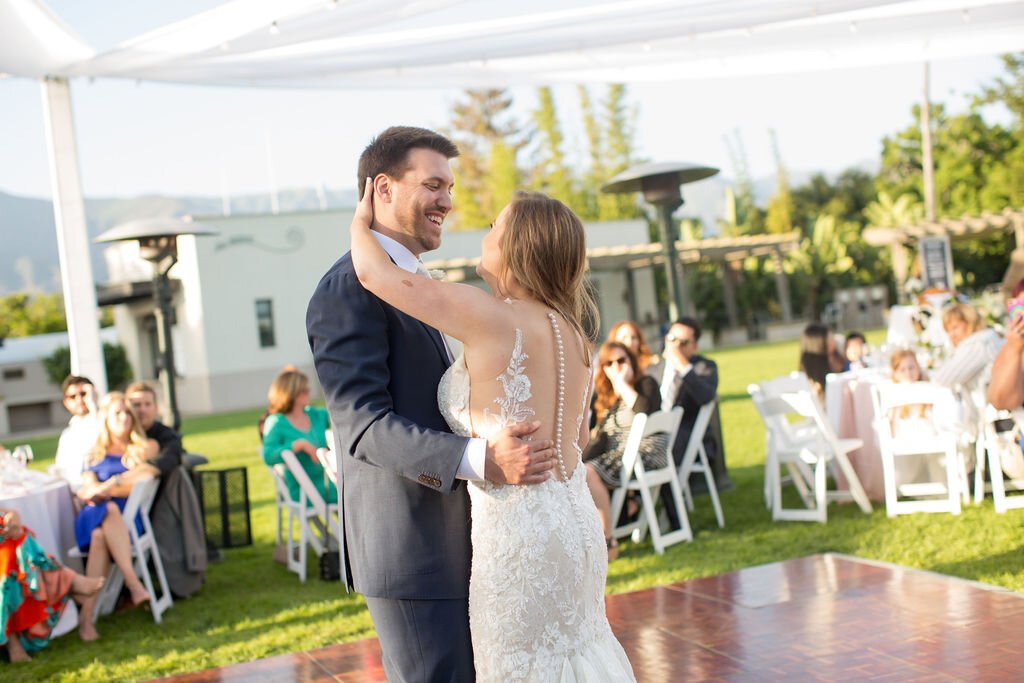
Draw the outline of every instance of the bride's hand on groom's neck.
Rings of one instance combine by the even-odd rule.
[[[538,441],[527,440],[542,426],[539,421],[512,424],[503,429],[488,440],[484,475],[486,480],[495,484],[504,484],[527,485],[538,484],[548,479],[555,465],[555,456],[554,445],[550,440]]]

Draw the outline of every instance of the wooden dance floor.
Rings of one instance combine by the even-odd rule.
[[[609,597],[607,603],[608,619],[626,651],[639,681],[656,683],[692,680],[762,681],[769,680],[1007,681],[1024,679],[1024,595],[944,576],[830,553],[744,569],[735,572]],[[338,681],[366,683],[384,681],[377,640],[370,639],[174,677],[170,680],[185,682],[240,681]]]

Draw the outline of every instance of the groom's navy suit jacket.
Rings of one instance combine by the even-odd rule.
[[[397,310],[364,289],[355,275],[350,254],[344,255],[323,277],[309,303],[306,322],[309,342],[332,421],[336,452],[338,456],[341,512],[344,522],[342,550],[349,585],[366,596],[395,599],[452,599],[467,597],[470,563],[469,502],[464,483],[455,476],[468,440],[451,434],[437,406],[437,385],[449,362],[440,333]]]

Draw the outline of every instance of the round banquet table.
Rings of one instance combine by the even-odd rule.
[[[81,560],[67,556],[69,549],[76,546],[74,531],[75,512],[70,488],[66,481],[31,469],[15,474],[3,473],[4,479],[0,479],[0,507],[17,510],[21,518],[22,524],[32,530],[37,541],[44,550],[58,558],[63,564],[76,571],[82,571]],[[55,636],[63,635],[77,626],[77,609],[73,601],[69,601],[60,621],[54,631]]]

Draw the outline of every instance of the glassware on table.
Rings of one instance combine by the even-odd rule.
[[[32,461],[33,457],[32,447],[26,445],[16,446],[10,454],[15,465],[19,470],[24,471],[27,467],[28,463]]]

